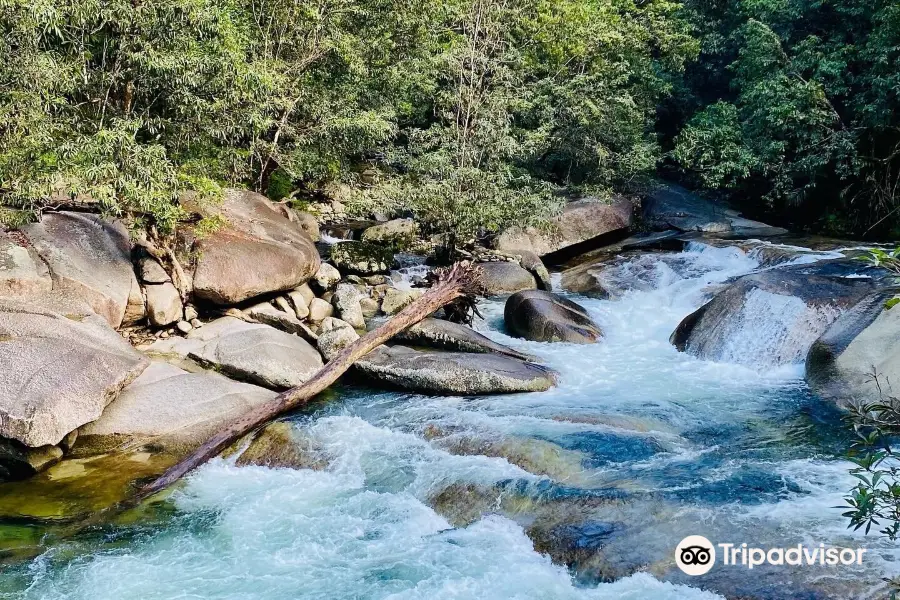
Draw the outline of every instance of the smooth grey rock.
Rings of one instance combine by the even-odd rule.
[[[167,450],[190,450],[204,442],[214,433],[247,411],[260,405],[276,396],[275,392],[257,386],[236,382],[213,372],[190,373],[164,362],[154,361],[139,377],[123,390],[117,399],[108,406],[99,419],[81,428],[78,444],[80,454],[95,454],[128,444],[150,441],[165,446]]]
[[[210,366],[230,377],[275,389],[285,389],[302,384],[315,374],[323,365],[321,356],[309,343],[299,337],[262,324],[247,323],[231,317],[223,317],[192,331],[184,338],[177,337],[154,342],[147,351],[164,358],[172,355],[190,358],[206,366]]]
[[[565,205],[560,215],[552,220],[548,229],[513,227],[503,232],[494,243],[496,249],[509,252],[529,251],[541,256],[612,232],[628,228],[632,224],[633,203],[626,198],[618,197],[608,200],[589,197],[570,202]]]
[[[52,282],[49,269],[33,249],[20,244],[9,235],[0,231],[0,297],[15,296],[21,297],[48,292],[52,289]]]
[[[301,303],[308,307],[312,300],[312,299],[316,297],[309,284],[300,285],[287,295],[294,301],[295,307]]]
[[[361,307],[359,302],[361,295],[358,289],[354,285],[341,283],[337,285],[332,301],[337,311],[338,316],[353,327],[357,329],[365,329],[365,321]]]
[[[137,352],[99,316],[78,314],[68,316],[26,302],[3,299],[0,303],[0,364],[5,365],[0,371],[0,436],[16,440],[30,447],[56,445],[70,432],[99,417],[103,409],[125,386],[145,369],[149,361]]]
[[[299,222],[288,219],[289,208],[273,203],[260,194],[237,190],[226,190],[224,199],[217,212],[228,221],[229,225],[195,242],[194,249],[198,257],[193,282],[195,297],[220,305],[235,304],[263,294],[290,290],[310,279],[319,268],[320,259],[312,240]]]
[[[138,261],[138,271],[140,275],[140,280],[146,284],[161,284],[171,282],[170,276],[155,258],[149,256],[145,256]]]
[[[183,311],[180,294],[172,283],[167,283],[149,285],[145,286],[148,317],[151,325],[158,327],[168,326],[179,321],[183,318]]]
[[[504,311],[504,321],[507,331],[512,335],[535,341],[548,342],[594,343],[601,339],[602,333],[599,327],[590,317],[583,307],[565,298],[552,293],[540,290],[530,290],[514,294],[507,300]]]
[[[391,385],[419,392],[436,394],[465,395],[543,391],[553,386],[555,382],[555,373],[546,367],[500,355],[447,352],[422,352],[401,346],[386,347],[382,346],[358,361],[353,368],[366,376]]]
[[[329,317],[333,314],[334,310],[333,306],[327,301],[320,298],[314,298],[309,307],[309,314],[308,318],[310,321],[315,323],[320,322],[327,317]]]
[[[477,263],[483,273],[484,292],[486,296],[509,294],[524,290],[537,289],[537,284],[533,275],[528,271],[518,264],[506,261]]]
[[[45,214],[40,222],[24,226],[22,230],[43,261],[49,266],[54,290],[64,291],[83,300],[113,327],[119,327],[123,322],[132,292],[138,286],[131,259],[131,243],[127,229],[121,222],[109,222],[91,214],[64,212]]]
[[[838,274],[861,266],[852,261],[840,260],[769,270],[741,277],[699,309],[683,319],[669,340],[679,349],[704,359],[760,366],[796,363],[804,360],[811,345],[844,311],[855,304],[873,288],[871,280],[843,277]]]
[[[183,334],[187,334],[194,328],[192,324],[186,321],[182,320],[176,324],[176,329]]]
[[[852,402],[873,402],[900,396],[900,307],[886,308],[885,304],[900,292],[897,287],[872,292],[843,314],[812,344],[806,358],[806,378],[811,387],[819,396],[834,400],[840,405],[844,406]]]
[[[432,347],[446,350],[475,353],[496,353],[527,361],[533,359],[528,355],[517,351],[507,346],[495,342],[467,326],[440,319],[427,318],[397,335],[394,339],[411,345]]]
[[[350,325],[342,322],[343,326],[333,323],[330,329],[325,330],[323,321],[323,331],[319,336],[317,342],[317,347],[326,360],[330,362],[342,349],[358,340],[360,336]]]
[[[291,334],[296,334],[308,340],[313,339],[312,333],[295,315],[293,311],[289,313],[279,309],[266,302],[248,308],[245,312],[251,319]]]

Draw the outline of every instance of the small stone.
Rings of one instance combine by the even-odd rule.
[[[160,331],[159,337],[163,339],[167,339],[169,337],[169,333],[166,331],[162,331],[161,333]]]
[[[358,300],[364,317],[368,319],[377,316],[380,310],[380,305],[377,299],[369,297],[364,297]]]
[[[330,303],[320,298],[314,298],[309,307],[309,313],[308,317],[310,321],[318,323],[322,321],[327,317],[332,316],[334,309]]]
[[[288,313],[296,313],[286,297],[280,296],[275,298],[275,305],[281,310]]]
[[[330,331],[334,329],[343,328],[349,328],[354,329],[351,325],[345,321],[341,319],[333,317],[326,317],[322,322],[320,326],[320,332],[325,333]]]
[[[145,289],[148,315],[150,324],[158,327],[169,325],[176,322],[182,318],[183,312],[180,295],[172,283],[167,283],[147,285]]]
[[[388,288],[385,293],[382,305],[382,309],[386,315],[391,315],[395,314],[413,302],[413,294],[407,291],[399,290],[395,288]]]
[[[196,308],[192,305],[189,304],[185,306],[184,311],[185,320],[191,322],[199,317],[199,314]]]
[[[365,283],[364,279],[357,275],[352,274],[347,276],[344,280],[348,283],[359,285],[364,285]]]
[[[327,361],[330,360],[346,347],[359,339],[357,332],[351,327],[336,327],[326,332],[322,332],[319,336],[317,342],[317,346],[320,352]]]
[[[171,282],[171,278],[158,261],[151,257],[143,257],[139,263],[139,271],[141,281],[148,284],[159,284]]]
[[[294,289],[288,296],[295,300],[299,298],[303,300],[303,303],[307,308],[315,295],[313,291],[308,284],[304,283],[304,284]]]
[[[190,332],[193,328],[191,324],[187,322],[182,320],[177,323],[176,327],[181,334],[186,334]]]
[[[334,292],[332,291],[327,291],[321,295],[321,299],[327,302],[331,303],[333,299]]]
[[[365,283],[371,286],[386,284],[390,279],[386,276],[381,274],[369,276],[364,278]]]
[[[359,291],[354,285],[344,283],[337,285],[332,301],[340,317],[354,328],[361,329],[365,328],[365,321],[359,301],[360,297]]]
[[[229,308],[223,315],[226,316],[237,318],[242,320],[246,320],[246,316],[240,309],[234,308]]]
[[[200,328],[202,326],[202,322],[197,318],[192,318],[189,322],[194,329]]]
[[[309,309],[305,298],[297,292],[291,292],[287,295],[293,305],[296,317],[301,320],[307,318],[309,314]]]
[[[321,263],[319,268],[313,279],[315,283],[320,291],[327,291],[334,287],[341,279],[341,274],[337,268],[327,263]]]

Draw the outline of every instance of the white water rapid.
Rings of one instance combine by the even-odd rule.
[[[897,572],[892,546],[847,530],[838,507],[853,481],[839,456],[846,448],[839,419],[806,391],[800,363],[792,359],[780,367],[759,369],[746,361],[709,362],[676,351],[667,340],[681,319],[703,304],[712,286],[760,267],[752,251],[695,244],[683,253],[643,254],[619,263],[606,276],[624,293],[614,301],[569,296],[587,308],[606,334],[597,345],[544,344],[512,339],[502,332],[502,301],[484,302],[481,332],[534,356],[560,373],[559,386],[545,393],[477,397],[432,397],[346,386],[338,398],[294,418],[295,425],[327,467],[321,471],[244,467],[220,459],[199,470],[173,498],[176,511],[152,525],[58,545],[5,578],[0,597],[35,599],[419,599],[470,598],[599,599],[830,598],[873,597],[881,577]],[[870,548],[865,564],[855,569],[800,568],[716,569],[694,580],[674,568],[674,545],[688,534],[701,534],[716,542],[746,542],[763,547],[822,543]],[[744,344],[766,337],[768,325],[749,316],[734,326]],[[786,302],[778,311],[786,318],[798,318],[790,300],[759,297],[759,303]]]

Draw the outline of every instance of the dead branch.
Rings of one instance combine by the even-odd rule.
[[[448,303],[477,291],[480,286],[481,273],[479,268],[468,262],[461,262],[442,272],[436,284],[424,294],[380,327],[370,332],[346,348],[304,384],[290,389],[263,405],[249,411],[216,434],[191,454],[169,469],[159,478],[142,488],[130,504],[135,504],[166,488],[222,451],[235,441],[258,428],[282,414],[306,403],[333,383],[358,360],[405,329],[420,321]]]

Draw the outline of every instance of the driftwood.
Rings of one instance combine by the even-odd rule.
[[[461,262],[444,271],[434,286],[380,327],[368,333],[342,351],[305,383],[284,392],[269,402],[248,412],[216,434],[191,454],[169,469],[156,480],[141,488],[129,504],[133,505],[164,489],[221,452],[235,441],[284,413],[306,403],[333,383],[358,360],[408,327],[420,321],[448,303],[478,291],[480,284],[480,270],[469,262]]]

